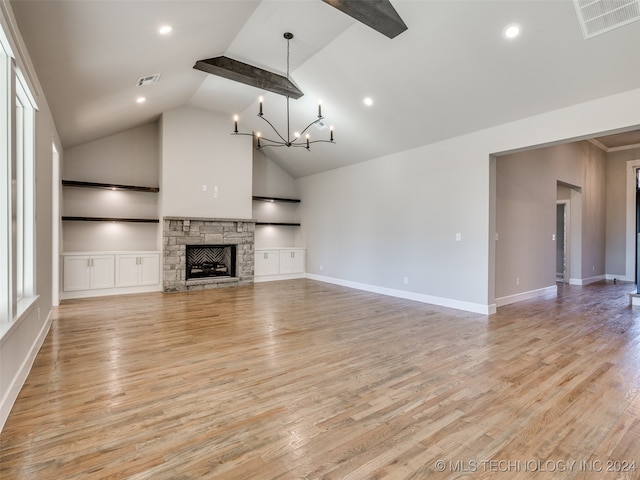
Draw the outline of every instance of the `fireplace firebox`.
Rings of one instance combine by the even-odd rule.
[[[236,245],[186,245],[186,280],[214,277],[236,277]]]

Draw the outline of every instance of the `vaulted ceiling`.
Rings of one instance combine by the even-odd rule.
[[[65,149],[155,120],[165,110],[186,105],[228,116],[231,133],[233,114],[239,114],[241,131],[265,131],[265,125],[257,116],[257,98],[263,94],[265,115],[271,120],[284,121],[285,97],[192,68],[197,60],[223,55],[283,75],[286,71],[286,30],[295,35],[291,43],[291,77],[305,95],[291,102],[291,129],[302,128],[315,118],[319,98],[327,124],[334,125],[336,145],[316,144],[311,150],[282,148],[264,149],[265,154],[296,178],[394,153],[518,119],[640,87],[640,22],[634,22],[585,41],[571,0],[479,0],[391,0],[408,29],[392,40],[320,0],[172,0],[91,0],[15,0],[10,3],[51,108]],[[510,41],[503,37],[503,28],[514,21],[522,26],[522,36]],[[160,73],[158,83],[137,87],[137,78]],[[328,137],[328,131],[311,128],[312,138]],[[159,35],[158,28],[166,23],[174,28],[168,35]],[[363,104],[364,97],[372,97],[372,106]],[[138,96],[146,96],[146,103],[135,103]]]

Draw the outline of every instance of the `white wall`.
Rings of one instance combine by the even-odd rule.
[[[162,117],[161,126],[161,183],[160,188],[162,216],[173,216],[252,219],[252,152],[251,137],[229,135],[232,125],[228,118],[202,110],[188,107],[182,107],[165,112]],[[217,199],[214,187],[218,187]]]
[[[640,125],[640,89],[535,116],[360,164],[303,178],[299,182],[302,199],[302,220],[307,248],[307,271],[318,278],[464,309],[489,313],[495,310],[495,297],[493,281],[495,277],[494,232],[488,228],[496,221],[489,185],[495,185],[490,154],[512,152],[534,146],[542,146],[633,126]],[[461,233],[461,241],[456,242],[456,233]],[[586,264],[589,268],[595,259],[589,259]],[[402,283],[406,275],[410,283]]]
[[[43,94],[35,94],[38,107],[35,117],[36,126],[35,151],[36,205],[35,246],[36,292],[37,298],[31,309],[12,321],[10,325],[1,327],[3,334],[0,338],[0,430],[4,424],[13,404],[26,378],[35,357],[50,328],[52,307],[52,209],[52,142],[61,151],[59,140],[47,101]],[[15,19],[8,2],[2,0],[0,4],[0,24],[7,35],[14,52],[27,52],[15,25]],[[25,54],[16,56],[16,65],[25,73],[34,92],[43,92],[29,58]]]
[[[260,151],[254,150],[253,165],[253,195],[257,196],[296,199],[300,198],[297,184],[291,176],[274,163]],[[304,247],[302,232],[304,225],[299,227],[291,226],[263,226],[257,225],[255,233],[255,248],[292,247]],[[253,218],[258,221],[271,222],[300,223],[300,213],[301,209],[299,203],[293,203],[253,201]]]
[[[70,148],[65,151],[63,166],[63,179],[80,181],[109,183],[144,186],[157,186],[159,166],[158,123],[153,122],[148,124],[121,132],[98,140]]]
[[[63,163],[63,179],[68,180],[153,187],[159,186],[159,129],[157,121],[66,150]],[[117,223],[66,221],[62,224],[63,252],[112,251],[160,250],[159,224],[141,223]],[[119,190],[115,191],[74,187],[63,187],[62,215],[67,216],[124,218],[159,218],[159,194]]]

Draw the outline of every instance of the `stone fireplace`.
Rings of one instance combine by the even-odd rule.
[[[187,217],[163,217],[163,292],[180,292],[252,284],[254,280],[254,251],[255,221],[243,219],[222,219]]]

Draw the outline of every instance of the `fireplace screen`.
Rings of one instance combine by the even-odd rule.
[[[235,277],[236,261],[236,245],[186,245],[186,278],[189,279],[213,277]]]

